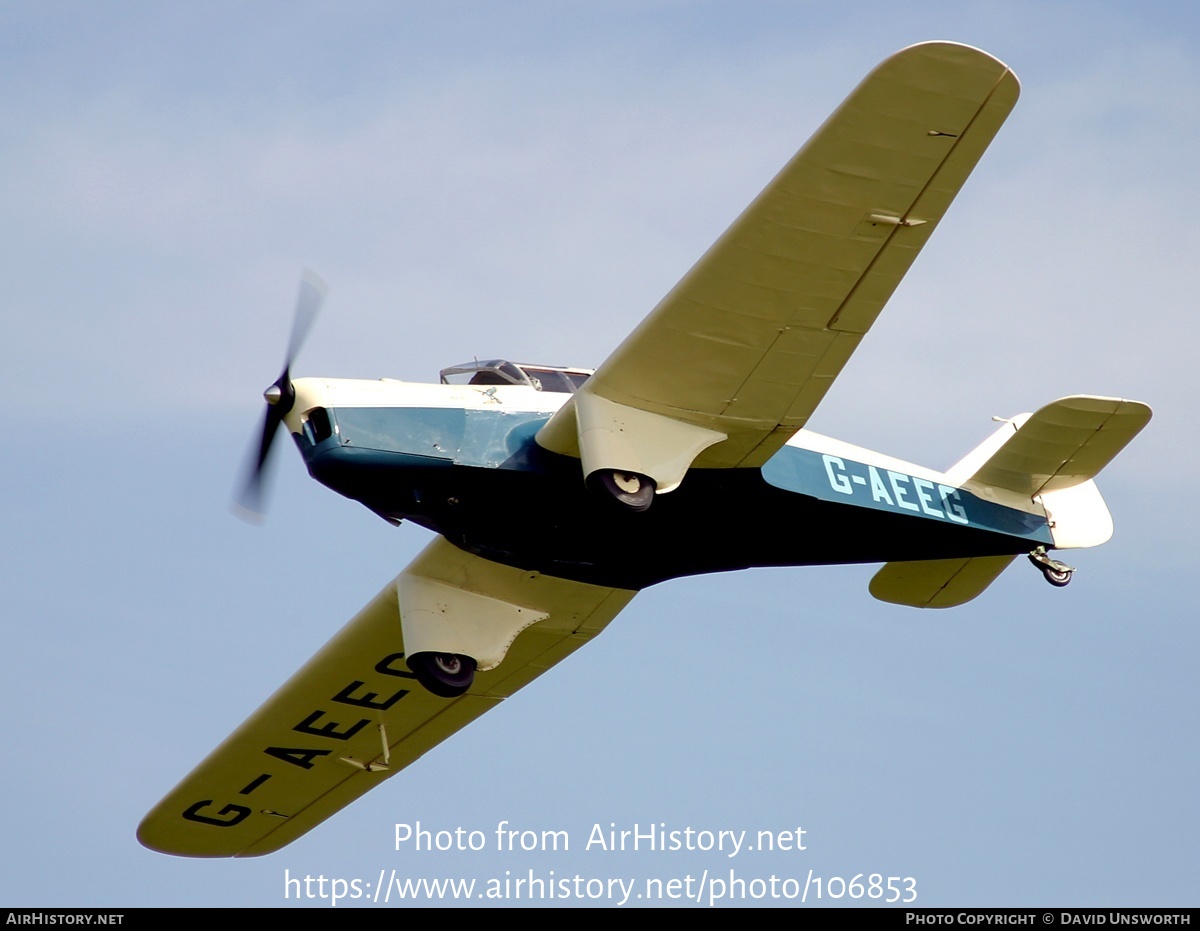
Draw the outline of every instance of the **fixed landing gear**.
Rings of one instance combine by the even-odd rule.
[[[607,469],[594,471],[588,478],[588,483],[592,490],[606,494],[625,507],[636,512],[645,512],[650,506],[654,497],[656,485],[653,479],[638,473]]]
[[[421,685],[432,694],[445,698],[455,698],[467,692],[473,682],[477,664],[475,659],[459,654],[424,652],[407,657],[407,663]]]
[[[1028,554],[1028,559],[1041,571],[1047,582],[1056,587],[1065,587],[1072,579],[1075,569],[1049,556],[1044,546],[1040,546]]]

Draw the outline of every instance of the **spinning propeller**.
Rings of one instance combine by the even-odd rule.
[[[295,402],[295,392],[290,379],[290,368],[305,340],[327,293],[327,285],[311,270],[306,269],[302,275],[291,334],[282,371],[279,376],[263,393],[267,406],[263,423],[257,458],[249,462],[245,482],[236,502],[236,509],[241,516],[254,521],[261,518],[265,465],[278,429]]]

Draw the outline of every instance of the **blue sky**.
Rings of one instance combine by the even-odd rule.
[[[661,879],[733,867],[741,877],[912,875],[922,905],[1195,905],[1197,893],[1197,635],[1190,578],[1196,553],[1196,170],[1200,133],[1200,24],[1191,5],[1094,3],[721,3],[303,4],[8,4],[0,13],[0,203],[5,204],[5,325],[0,371],[13,439],[1,465],[10,540],[2,570],[11,668],[0,687],[8,751],[0,780],[8,805],[0,902],[11,905],[281,905],[288,874],[498,877],[528,871]],[[645,592],[587,649],[293,846],[263,860],[199,863],[141,849],[133,829],[151,806],[407,563],[428,538],[418,527],[393,528],[312,482],[284,446],[264,527],[243,526],[228,511],[238,469],[283,352],[300,267],[314,266],[332,287],[297,373],[432,380],[440,367],[477,356],[595,366],[648,311],[869,69],[899,47],[935,37],[976,44],[1008,62],[1022,80],[1022,100],[925,251],[811,423],[814,430],[944,469],[1008,416],[1073,392],[1125,396],[1151,403],[1156,419],[1100,480],[1117,525],[1110,544],[1071,556],[1080,573],[1062,592],[1019,563],[975,603],[933,615],[876,603],[865,590],[874,567],[768,570],[671,582]],[[565,829],[580,846],[595,823],[718,830],[805,829],[806,851],[771,855],[399,853],[391,849],[394,823],[432,827]]]

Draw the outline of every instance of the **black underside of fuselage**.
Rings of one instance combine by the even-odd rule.
[[[819,499],[777,488],[764,481],[757,469],[691,469],[677,490],[656,496],[650,509],[638,514],[583,486],[579,460],[538,450],[518,467],[482,468],[412,455],[335,446],[306,456],[310,473],[322,483],[388,519],[407,519],[438,533],[468,552],[508,565],[576,581],[635,590],[675,577],[756,567],[861,563],[1014,554],[1030,550],[1028,541],[998,533]]]

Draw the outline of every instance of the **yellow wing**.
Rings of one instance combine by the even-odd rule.
[[[1006,65],[976,48],[934,41],[910,47],[882,62],[857,88],[691,270],[602,365],[568,406],[559,411],[537,438],[541,445],[557,452],[580,455],[580,435],[600,421],[625,441],[637,430],[661,436],[666,419],[704,429],[678,441],[676,454],[695,456],[696,467],[760,466],[807,421],[920,250],[1017,100],[1019,83]],[[654,476],[661,490],[677,485],[678,463],[669,462],[658,476],[653,469],[673,456],[659,449],[642,454],[649,462],[601,463]],[[588,396],[655,416],[644,418],[588,413]]]
[[[396,583],[390,584],[257,711],[148,814],[137,831],[141,844],[164,853],[198,857],[257,856],[280,849],[413,761],[591,639],[630,601],[634,592],[570,582],[503,566],[463,552],[440,538],[430,544],[404,572],[531,609],[548,616],[519,634],[499,668],[479,673],[469,693],[452,701],[433,696],[417,684],[405,663]]]

